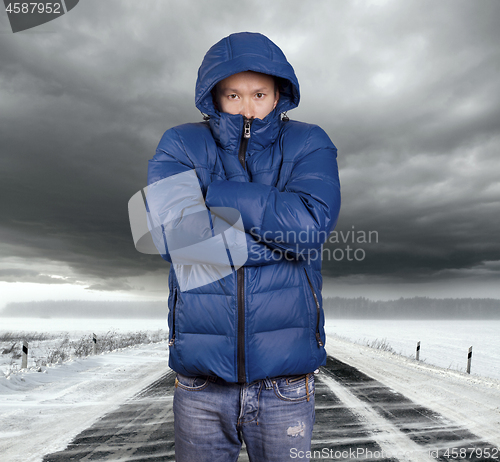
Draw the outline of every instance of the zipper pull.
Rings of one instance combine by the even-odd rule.
[[[245,118],[244,121],[244,131],[243,138],[247,139],[250,138],[250,131],[251,125],[250,120]]]

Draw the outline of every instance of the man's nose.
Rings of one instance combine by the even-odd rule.
[[[240,110],[240,114],[244,116],[244,117],[248,119],[252,119],[254,116],[254,106],[252,102],[250,101],[243,100],[242,103]]]

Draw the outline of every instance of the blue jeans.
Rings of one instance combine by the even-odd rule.
[[[187,377],[177,373],[173,406],[174,416],[176,462],[237,462],[243,440],[251,462],[279,462],[295,459],[298,451],[310,451],[312,432],[315,417],[314,402],[314,374],[261,380],[248,384],[229,383],[217,378],[207,377]]]

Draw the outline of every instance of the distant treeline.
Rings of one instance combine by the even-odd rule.
[[[403,298],[387,301],[374,301],[363,297],[355,298],[325,297],[323,303],[326,318],[363,319],[492,319],[500,319],[500,300],[496,299],[459,298],[455,299],[451,298],[439,299],[425,297]]]
[[[166,319],[168,309],[166,302],[156,301],[147,301],[143,302],[133,301],[103,301],[59,300],[57,301],[15,302],[7,304],[5,308],[0,312],[0,316],[19,317],[56,318],[153,318]]]
[[[500,319],[500,300],[494,299],[453,298],[437,299],[425,297],[403,298],[387,301],[374,301],[363,297],[355,298],[325,297],[323,302],[326,318],[363,319]],[[167,302],[107,301],[70,301],[61,301],[14,302],[9,304],[0,312],[0,316],[22,317],[61,318],[152,318],[165,319],[167,315]]]

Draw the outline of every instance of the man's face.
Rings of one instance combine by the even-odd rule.
[[[230,114],[240,114],[249,119],[256,118],[263,119],[275,108],[279,98],[279,92],[277,88],[275,90],[275,82],[273,77],[268,75],[251,71],[246,71],[231,76],[219,82],[216,88],[216,97],[219,110]]]

